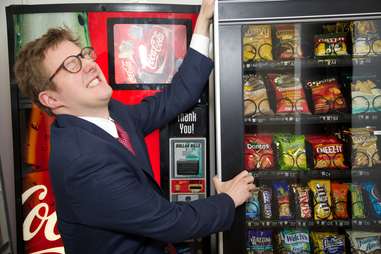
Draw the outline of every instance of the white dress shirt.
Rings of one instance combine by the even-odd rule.
[[[116,127],[113,119],[109,118],[108,119],[97,117],[80,116],[80,118],[90,122],[96,125],[108,133],[115,138],[118,138],[118,135]],[[190,45],[190,47],[198,52],[203,55],[207,57],[209,56],[208,51],[209,53],[209,38],[206,36],[198,34],[193,34]]]

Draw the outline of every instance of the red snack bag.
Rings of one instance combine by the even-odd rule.
[[[334,136],[318,135],[307,135],[306,138],[307,142],[311,145],[313,153],[314,163],[314,169],[345,169],[348,167],[344,163],[343,143],[338,139]]]
[[[244,153],[245,153],[244,165],[246,170],[250,171],[260,169],[269,169],[273,168],[274,164],[274,155],[272,145],[272,136],[268,134],[246,134],[244,138],[245,149]]]
[[[317,114],[326,113],[332,111],[342,111],[346,109],[346,103],[343,95],[340,89],[340,86],[334,77],[329,79],[320,80],[314,81],[308,81],[306,86],[309,86],[311,90],[314,107],[314,113]]]
[[[297,212],[300,218],[305,219],[311,219],[312,217],[312,210],[310,206],[310,198],[309,194],[310,190],[308,186],[304,187],[298,184],[292,184],[292,189],[295,199],[295,206],[297,210]]]
[[[268,74],[268,77],[273,88],[275,92],[277,104],[276,109],[276,113],[293,113],[297,112],[302,113],[310,113],[307,103],[302,85],[299,78],[294,76],[293,74]]]
[[[349,188],[348,184],[344,183],[331,183],[331,191],[332,195],[333,211],[334,217],[337,219],[348,219],[349,215],[348,214],[347,206],[348,202],[348,196]]]

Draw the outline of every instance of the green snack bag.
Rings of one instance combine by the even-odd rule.
[[[305,145],[305,139],[304,135],[281,134],[277,134],[273,137],[278,151],[279,159],[279,164],[280,170],[304,170],[304,171],[308,170],[307,165]]]
[[[353,183],[351,185],[350,183],[350,188],[352,203],[352,218],[355,219],[364,219],[365,217],[364,201],[363,196],[362,189],[361,185]]]
[[[303,254],[310,253],[310,244],[309,233],[308,229],[284,229],[279,232],[278,237],[278,242],[280,250],[280,253],[284,254],[293,253],[299,253]]]

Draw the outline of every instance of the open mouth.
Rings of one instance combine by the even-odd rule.
[[[98,86],[98,85],[101,81],[99,77],[98,76],[96,77],[88,83],[87,88],[92,88]]]

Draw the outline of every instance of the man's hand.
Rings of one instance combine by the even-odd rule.
[[[254,182],[254,177],[245,170],[239,174],[229,181],[221,182],[216,175],[213,179],[214,186],[218,194],[219,193],[225,193],[230,196],[233,200],[236,208],[237,207],[247,201],[251,197],[251,193],[256,187],[253,182]]]
[[[213,17],[214,11],[214,7],[215,1],[213,0],[202,0],[202,4],[200,10],[197,20],[194,33],[203,35],[209,37],[209,27],[210,21]]]
[[[213,18],[214,11],[214,7],[215,1],[213,0],[203,0],[202,3],[201,8],[199,14],[200,17],[206,20],[209,20]]]

